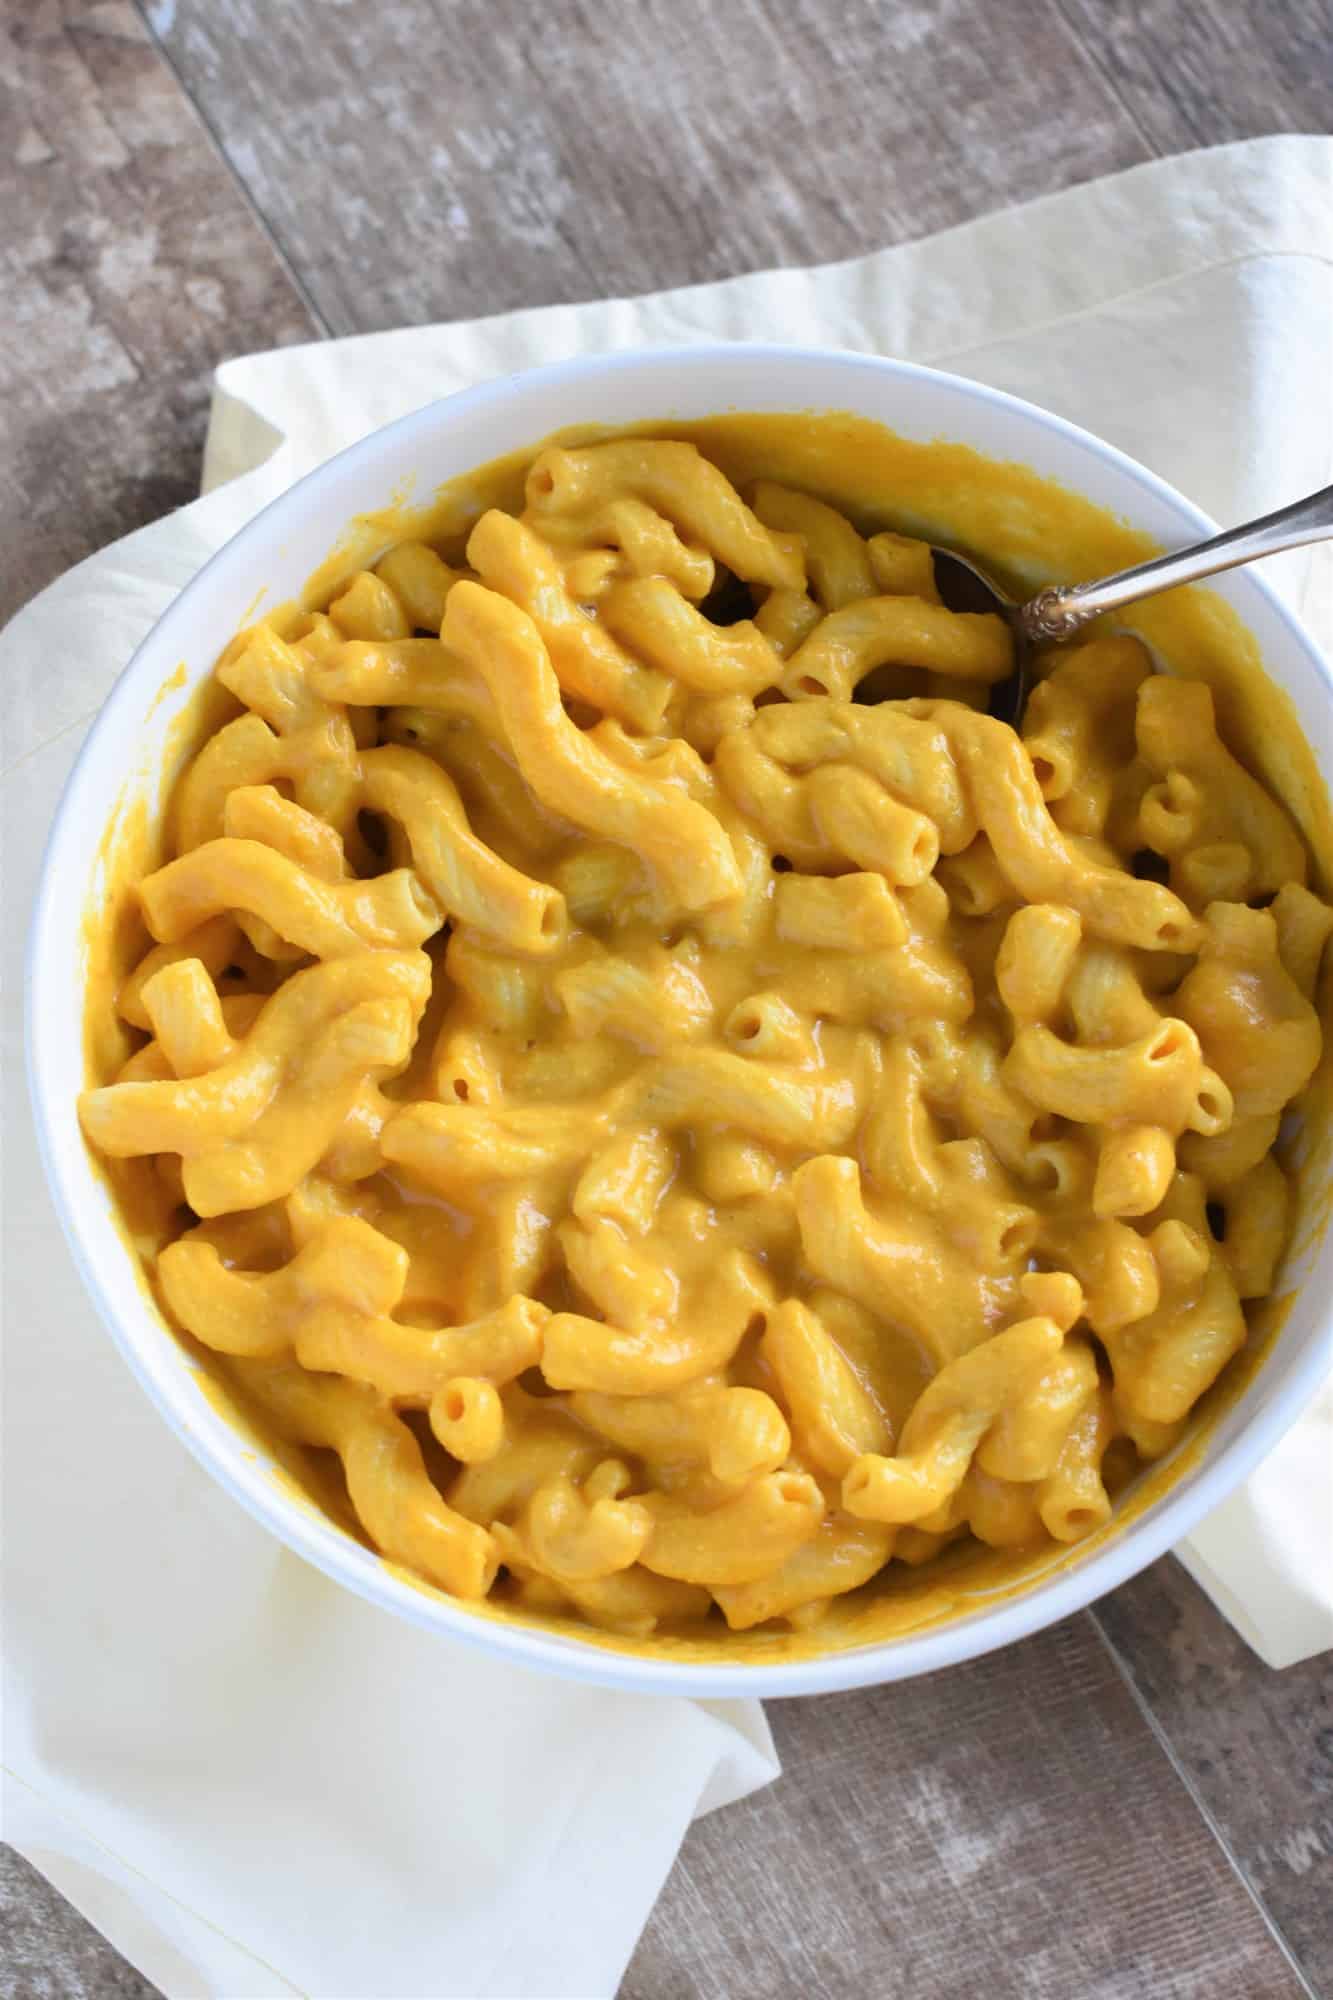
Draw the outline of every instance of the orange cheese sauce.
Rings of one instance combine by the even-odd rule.
[[[946,545],[973,557],[1016,595],[1118,569],[1156,552],[1150,542],[1106,511],[1017,465],[990,462],[961,444],[907,441],[850,414],[805,412],[643,424],[636,435],[693,441],[743,492],[768,479],[830,502],[866,536],[886,530]],[[1076,1544],[989,1548],[965,1534],[917,1568],[896,1560],[802,1631],[779,1622],[731,1632],[717,1616],[641,1639],[591,1628],[583,1619],[498,1596],[468,1604],[480,1618],[550,1627],[593,1644],[680,1661],[774,1664],[914,1633],[984,1607],[1086,1559],[1196,1464],[1218,1419],[1245,1392],[1281,1324],[1290,1301],[1274,1297],[1249,1310],[1250,1339],[1197,1406],[1183,1440],[1161,1461],[1142,1469],[1128,1453],[1108,1460],[1107,1482],[1119,1499],[1113,1519]],[[1289,700],[1266,675],[1255,641],[1223,599],[1194,588],[1147,602],[1116,625],[1139,635],[1167,669],[1209,684],[1226,745],[1291,813],[1312,857],[1311,887],[1325,891],[1333,877],[1333,823],[1327,791]],[[131,786],[104,838],[84,927],[87,987],[86,1070],[90,1086],[108,1084],[142,1038],[117,1018],[115,997],[150,945],[135,886],[174,852],[173,797],[189,758],[241,705],[210,680],[177,723],[156,787]],[[401,541],[424,541],[459,565],[470,527],[491,506],[518,513],[533,448],[451,482],[425,507],[402,504],[359,518],[302,593],[305,610],[324,610],[355,578]],[[275,1475],[353,1535],[361,1535],[333,1455],[278,1443],[221,1359],[177,1329],[199,1366],[202,1392],[275,1461]],[[1300,1106],[1301,1129],[1288,1149],[1296,1195],[1295,1246],[1301,1250],[1328,1219],[1332,1068],[1327,1037],[1323,1065]],[[461,1254],[478,1224],[392,1171],[376,1178],[378,1225],[413,1249],[431,1236]],[[175,1202],[146,1158],[104,1163],[141,1268],[180,1228]],[[781,992],[793,965],[770,947],[708,958],[701,974],[718,1018],[760,987]],[[852,1356],[898,1430],[927,1378],[912,1346],[888,1339]],[[719,1244],[763,1245],[763,1217],[745,1235],[710,1238],[681,1263],[688,1284],[705,1289]],[[953,939],[983,985],[991,975],[995,942]],[[763,1364],[749,1354],[730,1379],[767,1385]],[[785,1250],[772,1270],[781,1293],[800,1281]],[[608,434],[584,427],[559,434],[560,444],[596,442]],[[402,1095],[433,1095],[416,1064]],[[1318,1011],[1330,1018],[1329,970],[1326,965]],[[425,1297],[425,1320],[457,1302]],[[429,1593],[434,1586],[392,1563],[401,1579]],[[773,1146],[784,1174],[797,1161]]]

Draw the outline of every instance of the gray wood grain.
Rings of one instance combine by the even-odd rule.
[[[1184,1777],[1317,1993],[1333,1997],[1333,1654],[1275,1673],[1265,1667],[1177,1563],[1165,1559],[1101,1602],[1092,1613],[1145,1704]]]
[[[128,0],[0,0],[0,454],[5,472],[0,494],[0,623],[45,583],[99,546],[183,503],[195,493],[212,368],[230,352],[310,337],[316,325],[269,240]]]
[[[1080,47],[1053,0],[935,0],[911,7],[860,0],[658,0],[565,0],[557,12],[510,0],[399,0],[382,7],[331,7],[318,0],[177,0],[148,8],[168,53],[333,330],[339,333],[678,285],[769,266],[827,260],[877,248],[1149,157],[1132,120]]]
[[[1163,154],[1279,132],[1326,133],[1333,129],[1333,4],[1324,0],[1212,0],[1059,0],[1063,13],[1150,145]]]
[[[12,1848],[0,1843],[0,1990],[7,2000],[160,2000],[157,1989],[142,1977]]]
[[[777,1785],[693,1827],[621,1987],[624,2000],[851,2000],[922,2000],[975,1994],[1003,2000],[1293,2000],[1306,1989],[1158,1745],[1086,1614],[990,1658],[899,1686],[769,1706],[786,1773]]]

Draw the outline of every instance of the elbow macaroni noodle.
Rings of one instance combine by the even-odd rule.
[[[402,540],[316,611],[281,613],[235,638],[216,671],[236,710],[194,756],[173,798],[170,857],[137,885],[150,942],[116,1002],[138,1044],[119,1073],[81,1098],[85,1135],[108,1158],[144,1161],[171,1221],[151,1260],[159,1298],[283,1438],[338,1457],[352,1509],[373,1546],[449,1593],[584,1619],[621,1635],[817,1622],[834,1599],[965,1536],[1000,1547],[1072,1543],[1105,1521],[1127,1468],[1164,1453],[1247,1334],[1243,1303],[1268,1294],[1287,1233],[1288,1180],[1272,1148],[1322,1049],[1312,996],[1333,913],[1307,885],[1307,852],[1292,820],[1223,742],[1207,685],[1155,672],[1140,641],[1114,634],[1048,653],[1020,736],[984,711],[1010,660],[1004,625],[941,605],[925,545],[763,479],[744,497],[693,444],[632,438],[536,455],[521,511],[483,511],[462,546]],[[863,706],[857,687],[890,672],[898,698]]]

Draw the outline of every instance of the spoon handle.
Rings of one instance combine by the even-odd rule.
[[[1017,618],[1026,636],[1034,642],[1066,639],[1095,617],[1164,590],[1201,579],[1222,570],[1302,544],[1333,537],[1333,485],[1270,514],[1202,542],[1117,573],[1099,581],[1063,588],[1047,588],[1018,609]]]

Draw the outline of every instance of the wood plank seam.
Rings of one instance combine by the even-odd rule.
[[[1308,1979],[1291,1945],[1226,1837],[1215,1816],[1177,1752],[1149,1702],[1140,1691],[1131,1668],[1103,1626],[1095,1604],[1083,1614],[1095,1632],[1128,1693],[1220,1851],[1261,1918],[1309,2000],[1324,2000]]]
[[[1163,158],[1163,149],[1138,115],[1134,107],[1120,88],[1113,73],[1102,60],[1097,51],[1081,32],[1077,22],[1069,13],[1065,0],[1053,0],[1055,9],[1084,58],[1124,111],[1152,158]]]
[[[321,337],[325,339],[332,337],[332,328],[306,284],[292,257],[232,161],[223,140],[200,100],[186,83],[167,45],[159,34],[147,0],[131,0],[152,46],[176,83],[209,145],[237,191],[244,205],[267,240]]]

